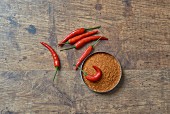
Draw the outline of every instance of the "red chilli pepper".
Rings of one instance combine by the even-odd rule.
[[[96,74],[92,75],[87,74],[87,73],[78,67],[83,73],[86,79],[92,82],[96,82],[97,81],[102,77],[102,73],[101,69],[96,66],[94,66],[92,67],[96,70]]]
[[[80,65],[85,58],[92,52],[93,48],[93,46],[89,46],[82,55],[79,59],[76,65],[75,71],[76,70],[77,70]]]
[[[86,38],[87,37],[95,34],[98,33],[98,30],[92,30],[94,31],[90,31],[86,33],[76,36],[70,39],[65,43],[67,44],[71,44],[71,45],[75,44],[75,43],[83,38]]]
[[[77,29],[74,31],[73,31],[62,40],[59,44],[59,46],[63,46],[65,42],[66,43],[70,38],[72,38],[78,35],[82,34],[87,31],[100,28],[102,26],[96,26],[98,27],[88,28],[81,28]]]
[[[100,38],[96,41],[95,42],[95,43],[87,48],[80,58],[78,60],[77,64],[74,66],[76,66],[75,70],[77,70],[80,65],[87,56],[93,51],[94,47],[98,42],[100,39]]]
[[[59,51],[67,50],[75,48],[75,49],[79,49],[85,45],[86,44],[92,41],[98,40],[100,37],[100,40],[107,40],[109,39],[101,36],[91,36],[87,37],[83,39],[82,39],[74,44],[75,45],[69,48],[62,49]]]
[[[55,68],[56,68],[55,74],[53,80],[53,82],[55,78],[58,71],[60,67],[60,61],[58,56],[54,49],[46,43],[42,42],[39,42],[44,46],[50,51],[53,58]]]
[[[93,67],[96,71],[96,74],[94,75],[87,75],[86,78],[88,80],[94,82],[98,81],[101,77],[102,76],[102,72],[97,66],[93,66]]]

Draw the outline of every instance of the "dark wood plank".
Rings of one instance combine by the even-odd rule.
[[[169,81],[170,79],[169,75],[170,73],[168,70],[155,70],[151,71],[147,70],[142,71],[138,70],[126,70],[123,75],[121,81],[118,86],[114,90],[107,94],[98,94],[93,92],[89,90],[83,82],[80,77],[76,77],[74,72],[62,72],[58,75],[57,80],[54,84],[52,80],[53,71],[15,71],[11,72],[7,71],[0,72],[0,88],[1,92],[0,97],[0,110],[5,111],[9,111],[17,113],[56,113],[54,112],[63,113],[114,113],[142,113],[152,113],[156,112],[159,113],[168,114],[169,103],[170,85]]]

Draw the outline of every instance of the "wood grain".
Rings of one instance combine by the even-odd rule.
[[[92,114],[146,114],[170,114],[170,108],[170,41],[170,0],[82,0],[0,0],[0,113],[5,114],[21,114],[25,113],[32,114],[51,114],[55,113],[62,114]],[[109,38],[109,41],[101,41],[96,47],[94,52],[101,51],[107,52],[114,55],[121,63],[123,70],[123,75],[120,84],[112,92],[105,94],[98,94],[89,90],[82,81],[79,72],[74,71],[72,64],[74,64],[89,44],[79,50],[74,50],[59,52],[61,48],[57,46],[57,43],[62,40],[65,36],[73,30],[80,27],[91,27],[101,25],[100,34]],[[55,69],[54,69],[50,53],[39,43],[41,41],[47,42],[56,50],[60,57],[62,66],[55,83],[52,82],[52,77]]]
[[[0,87],[1,92],[0,97],[0,110],[9,111],[17,113],[56,113],[54,112],[63,113],[124,113],[152,113],[156,112],[159,113],[168,114],[169,103],[169,99],[168,95],[170,94],[169,89],[170,89],[169,76],[170,72],[167,70],[155,70],[151,71],[147,70],[126,70],[123,75],[121,81],[118,86],[114,90],[107,94],[98,94],[93,92],[89,90],[83,82],[81,78],[74,76],[76,72],[63,72],[58,76],[58,80],[53,84],[50,76],[53,74],[53,71],[39,71],[34,71],[5,71],[0,73]],[[5,110],[7,106],[8,110]]]

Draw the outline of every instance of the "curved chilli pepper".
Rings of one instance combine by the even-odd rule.
[[[86,33],[76,36],[70,39],[65,43],[67,44],[71,44],[71,45],[75,44],[75,43],[83,38],[86,38],[87,37],[95,34],[98,33],[98,30],[92,30],[94,31],[90,31]]]
[[[86,44],[92,41],[98,40],[100,37],[100,40],[108,40],[108,38],[99,36],[91,36],[87,37],[83,39],[82,39],[74,44],[75,45],[69,48],[62,49],[59,51],[67,50],[75,48],[75,49],[79,49],[85,45]]]
[[[96,74],[92,75],[87,74],[87,72],[86,72],[79,67],[77,68],[80,70],[81,70],[86,79],[92,82],[96,82],[97,81],[102,77],[102,73],[101,69],[96,66],[94,66],[92,67],[96,70]],[[75,65],[76,64],[72,65],[75,66]]]
[[[65,42],[67,42],[69,39],[74,37],[75,36],[82,34],[87,31],[90,30],[97,29],[101,27],[102,26],[96,26],[98,27],[88,28],[80,28],[73,31],[62,40],[59,44],[59,46],[63,46]]]
[[[92,67],[96,70],[96,74],[92,75],[85,75],[85,78],[90,81],[92,82],[96,82],[97,81],[102,77],[102,73],[101,69],[96,66],[94,66]]]
[[[60,61],[58,56],[54,49],[49,45],[47,43],[41,42],[40,43],[44,46],[50,51],[53,58],[54,64],[55,69],[56,68],[55,74],[53,80],[53,82],[55,78],[58,71],[60,67]]]
[[[101,37],[96,41],[95,41],[93,45],[89,46],[78,60],[77,64],[74,66],[76,66],[75,70],[77,70],[80,65],[83,61],[93,50],[95,45],[97,44]]]

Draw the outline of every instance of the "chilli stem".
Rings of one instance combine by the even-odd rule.
[[[94,49],[94,47],[98,42],[99,44],[99,40],[103,37],[102,36],[97,40],[96,40],[92,46]]]
[[[68,41],[64,43],[59,43],[62,44],[69,44],[69,41]]]
[[[86,72],[79,67],[77,68],[82,71],[85,76],[89,75],[86,73],[88,72]],[[73,66],[76,66],[74,63]]]
[[[53,80],[53,83],[55,79],[58,71],[59,69],[59,67],[55,67],[56,69]]]
[[[84,30],[89,31],[94,29],[98,29],[102,26],[95,26],[97,27],[87,28]]]
[[[59,50],[62,51],[72,49],[77,47],[74,46],[72,47],[66,48]]]

